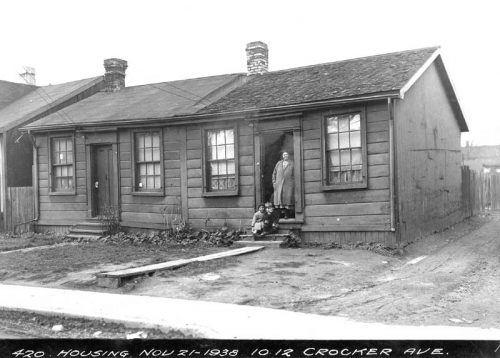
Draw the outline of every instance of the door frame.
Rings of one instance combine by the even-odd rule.
[[[95,149],[100,146],[111,146],[112,150],[112,179],[110,182],[113,192],[113,206],[120,208],[120,193],[119,156],[118,135],[116,131],[102,133],[100,132],[86,133],[85,136],[86,168],[87,206],[87,218],[95,218],[94,206],[93,181],[92,179],[94,176]],[[119,220],[121,220],[121,210],[119,210]]]
[[[261,146],[262,142],[261,137],[270,132],[293,132],[294,172],[295,183],[294,187],[295,201],[295,219],[287,219],[286,223],[303,223],[304,219],[304,194],[303,171],[302,137],[301,122],[300,117],[295,120],[291,123],[289,119],[281,121],[278,119],[254,123],[254,138],[255,172],[255,192],[254,194],[256,209],[260,202],[262,197],[262,181],[261,162],[263,153]]]

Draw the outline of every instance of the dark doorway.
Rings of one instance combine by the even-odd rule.
[[[92,195],[93,201],[92,210],[93,216],[97,216],[103,214],[112,207],[114,200],[113,195],[114,191],[112,186],[114,182],[113,177],[114,173],[113,168],[113,151],[111,145],[105,145],[101,146],[94,146],[93,151]]]
[[[275,166],[282,158],[283,151],[289,153],[289,160],[294,161],[294,154],[293,131],[276,131],[263,134],[261,134],[261,201],[264,202],[273,201],[273,194],[274,190],[272,180],[272,176]],[[290,218],[294,218],[294,214],[292,211]]]

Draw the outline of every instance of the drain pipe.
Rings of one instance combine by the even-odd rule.
[[[395,194],[395,188],[396,184],[395,177],[395,153],[394,146],[395,148],[394,137],[394,104],[391,98],[388,98],[387,101],[389,116],[389,173],[390,181],[389,185],[390,193],[390,230],[395,233],[396,229],[396,225]]]
[[[32,178],[33,184],[32,182],[34,193],[34,214],[35,218],[31,222],[36,222],[40,219],[39,194],[39,182],[38,178],[39,174],[38,167],[38,147],[36,143],[36,140],[28,129],[28,137],[29,137],[33,147],[33,163]]]

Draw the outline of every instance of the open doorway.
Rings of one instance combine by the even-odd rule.
[[[294,150],[293,131],[274,131],[261,134],[261,156],[260,160],[261,166],[261,202],[273,202],[274,194],[274,189],[272,180],[273,172],[277,164],[282,158],[284,152],[287,152],[289,156],[288,160],[292,162],[294,161]],[[293,205],[287,210],[280,210],[280,217],[293,219],[295,217],[295,211]],[[293,187],[290,193],[294,193]]]

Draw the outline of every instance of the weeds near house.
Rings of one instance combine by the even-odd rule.
[[[281,248],[297,248],[301,247],[302,242],[298,231],[296,230],[291,230],[289,233],[280,245]]]
[[[98,219],[102,224],[106,232],[112,235],[116,234],[121,231],[120,218],[120,208],[115,206],[104,206],[101,210],[101,214],[98,215]]]

